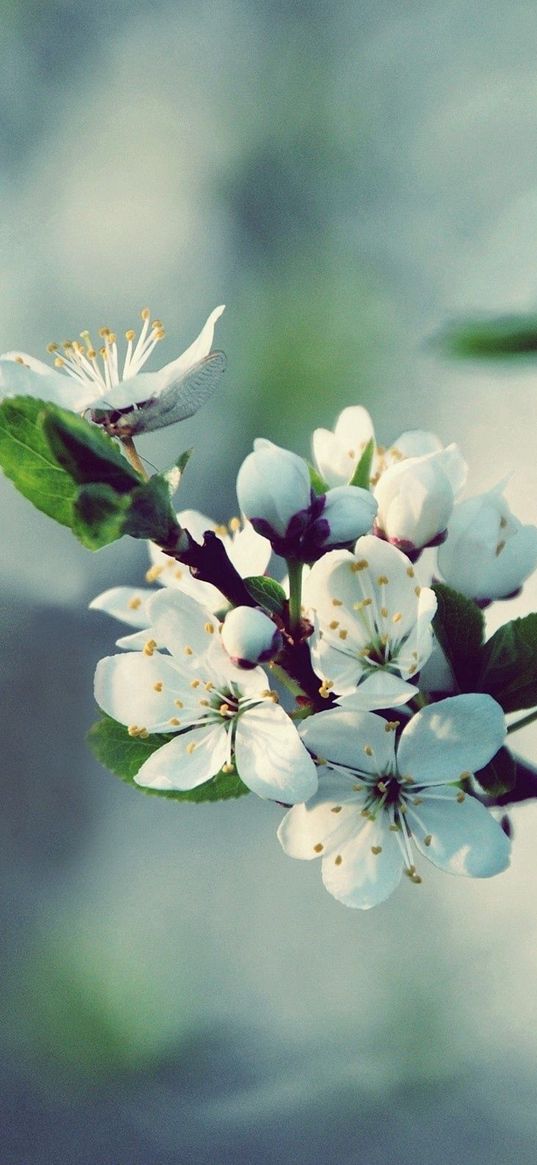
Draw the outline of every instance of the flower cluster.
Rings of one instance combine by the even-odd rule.
[[[506,746],[507,733],[537,718],[537,711],[507,725],[506,714],[537,707],[537,613],[510,622],[486,642],[483,607],[516,594],[537,566],[537,526],[522,524],[510,511],[501,482],[479,496],[462,497],[468,470],[459,448],[421,429],[405,431],[392,445],[378,445],[371,417],[361,405],[344,408],[333,430],[317,429],[313,435],[313,463],[265,439],[258,438],[237,472],[239,515],[224,525],[194,510],[175,510],[171,500],[187,455],[170,471],[148,478],[132,438],[188,417],[209,399],[220,383],[226,358],[211,348],[222,306],[212,311],[197,339],[183,354],[153,374],[140,371],[165,332],[144,308],[140,333],[126,331],[126,352],[120,369],[116,334],[102,327],[100,349],[85,330],[78,339],[50,345],[54,368],[18,351],[0,357],[3,428],[0,462],[21,492],[95,550],[126,533],[150,542],[146,586],[114,586],[89,604],[127,625],[117,642],[118,652],[98,662],[95,678],[95,698],[104,716],[92,733],[98,758],[125,779],[156,794],[207,801],[252,792],[284,809],[277,836],[285,853],[300,860],[320,858],[324,885],[335,898],[352,908],[367,909],[387,899],[404,875],[413,887],[423,882],[423,858],[451,874],[488,878],[507,868],[510,854],[509,824],[494,814],[507,795],[523,800],[527,787],[515,785],[522,770]],[[266,574],[275,555],[281,560],[273,578]]]
[[[422,882],[421,857],[450,873],[484,878],[501,872],[509,863],[510,841],[487,805],[479,777],[505,744],[506,724],[502,706],[485,690],[462,691],[443,654],[442,692],[434,694],[420,678],[433,672],[441,652],[433,629],[439,576],[463,595],[483,603],[514,593],[537,564],[537,528],[520,524],[510,513],[500,485],[481,497],[457,502],[467,470],[459,449],[424,431],[406,432],[389,449],[376,446],[371,419],[362,407],[345,408],[333,432],[318,429],[313,436],[314,471],[295,453],[258,438],[239,470],[236,489],[242,516],[223,526],[194,511],[179,511],[177,521],[201,542],[209,530],[221,540],[240,577],[255,582],[251,604],[231,606],[217,586],[194,577],[179,558],[151,544],[147,581],[165,589],[117,587],[99,596],[90,604],[136,628],[117,641],[122,653],[99,662],[94,689],[99,706],[135,738],[152,738],[156,748],[136,773],[135,782],[151,789],[188,791],[232,772],[253,792],[289,807],[277,833],[285,853],[299,859],[321,858],[323,883],[332,895],[349,906],[366,909],[386,899],[405,873],[412,886]],[[272,551],[287,561],[288,575],[279,586],[265,575]],[[437,564],[426,579],[416,564],[424,547],[437,547]],[[276,586],[280,596],[277,604],[267,601]]]

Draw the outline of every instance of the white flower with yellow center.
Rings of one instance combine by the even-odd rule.
[[[101,659],[95,675],[95,698],[104,712],[126,726],[133,737],[162,733],[175,734],[149,757],[135,777],[137,783],[148,788],[187,790],[207,782],[221,770],[236,771],[246,786],[261,797],[295,804],[309,798],[317,788],[317,771],[293,724],[271,691],[265,671],[258,667],[246,672],[234,666],[220,642],[218,620],[188,596],[176,592],[164,591],[154,596],[149,606],[149,618],[155,638],[148,641],[144,650]],[[165,655],[156,651],[157,642],[171,654]]]
[[[423,881],[414,864],[413,848],[447,873],[487,878],[503,871],[509,863],[510,843],[497,821],[474,796],[465,794],[458,783],[486,765],[501,746],[506,734],[502,708],[490,697],[480,693],[454,697],[426,707],[410,720],[395,747],[396,722],[391,723],[374,714],[350,712],[338,707],[312,716],[299,729],[303,740],[321,766],[318,791],[306,805],[297,805],[285,815],[277,834],[286,853],[298,859],[322,858],[322,879],[328,891],[347,906],[367,909],[385,900],[397,886],[404,872],[414,885]]]
[[[406,703],[418,690],[409,680],[418,673],[432,651],[433,641],[431,624],[436,608],[436,599],[432,589],[418,586],[413,566],[405,555],[394,547],[368,534],[356,542],[354,553],[342,550],[329,553],[313,566],[304,586],[304,604],[313,614],[316,629],[310,643],[314,670],[322,679],[321,694],[327,696],[332,693],[354,707],[366,710],[392,707]]]
[[[152,320],[149,309],[141,311],[142,325],[139,336],[131,329],[125,333],[127,345],[123,366],[120,370],[116,334],[107,327],[100,328],[100,345],[94,344],[89,332],[83,331],[78,340],[69,340],[60,345],[49,344],[49,352],[54,355],[55,369],[28,354],[12,351],[0,356],[0,396],[27,395],[46,400],[79,413],[88,411],[92,420],[102,425],[111,436],[127,437],[166,426],[193,415],[215,392],[225,367],[224,353],[211,351],[215,324],[225,309],[220,305],[211,313],[198,337],[183,354],[154,373],[140,372],[148,358],[165,333],[160,320]]]

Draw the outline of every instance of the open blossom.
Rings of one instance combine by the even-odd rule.
[[[287,854],[300,859],[322,858],[322,878],[327,891],[348,906],[365,910],[385,900],[397,886],[404,872],[414,885],[423,881],[415,866],[413,849],[447,873],[489,878],[505,869],[509,862],[510,844],[499,824],[477,799],[464,793],[458,783],[486,765],[502,745],[506,733],[502,708],[490,697],[481,693],[451,697],[422,709],[408,723],[395,746],[396,725],[372,713],[358,713],[336,708],[312,716],[300,728],[302,738],[321,766],[318,791],[307,804],[294,806],[282,820],[277,836]]]
[[[368,534],[358,540],[353,553],[342,551],[331,552],[313,566],[304,587],[304,603],[314,614],[316,629],[311,642],[312,661],[315,671],[322,679],[321,693],[327,696],[330,692],[361,709],[385,708],[406,703],[418,690],[409,680],[419,671],[431,653],[433,641],[431,624],[436,608],[436,599],[431,588],[418,586],[413,567],[407,557],[394,547]]]
[[[452,444],[443,449],[420,456],[409,457],[388,469],[383,473],[375,489],[378,511],[374,531],[406,553],[413,553],[435,543],[444,538],[456,495],[465,482],[467,467],[456,445]]]
[[[261,667],[246,672],[234,666],[220,642],[219,625],[213,614],[180,592],[162,591],[153,596],[148,613],[155,638],[148,641],[144,651],[111,656],[98,662],[95,679],[95,698],[103,711],[126,726],[133,737],[157,733],[174,734],[143,763],[135,779],[141,785],[149,788],[187,790],[207,782],[221,770],[237,772],[245,784],[261,797],[293,803],[309,798],[317,787],[316,769],[291,720],[278,704]],[[156,649],[158,642],[170,655],[160,654]]]
[[[311,487],[307,463],[295,454],[264,439],[256,439],[253,452],[247,456],[239,471],[237,482],[237,494],[240,507],[258,532],[270,540],[276,552],[284,557],[306,562],[314,561],[327,550],[351,542],[371,528],[377,507],[369,491],[353,486],[344,486],[329,490],[326,494],[316,495]]]
[[[255,532],[250,523],[233,518],[228,526],[215,524],[212,519],[192,509],[177,512],[177,521],[201,544],[205,532],[210,529],[223,541],[229,558],[242,577],[262,575],[266,569],[271,553],[270,543]],[[91,609],[100,610],[134,628],[134,632],[117,640],[117,647],[140,651],[149,636],[149,604],[154,595],[152,588],[119,586],[108,589],[95,597],[89,605]],[[228,605],[227,599],[215,586],[193,577],[188,567],[167,555],[154,543],[148,545],[152,564],[146,574],[146,579],[187,594],[213,612],[225,609]]]
[[[376,440],[373,423],[369,413],[363,406],[349,406],[340,413],[333,431],[323,428],[315,429],[313,436],[313,452],[316,465],[325,482],[331,487],[349,484],[364,450],[371,439]],[[442,443],[434,434],[421,430],[410,430],[405,432],[389,447],[375,446],[370,479],[372,487],[376,485],[384,471],[406,458],[420,456],[442,450]]]
[[[503,495],[503,483],[493,489],[456,505],[447,527],[447,539],[438,551],[438,565],[443,578],[448,584],[468,597],[480,600],[493,600],[507,597],[515,593],[537,566],[537,528],[533,525],[523,525],[512,513]]]
[[[183,354],[154,373],[140,372],[153,350],[165,334],[160,320],[151,321],[149,309],[141,311],[143,324],[139,336],[131,329],[125,333],[127,347],[122,370],[120,372],[116,334],[106,327],[100,328],[101,345],[94,345],[89,332],[82,332],[79,340],[70,340],[61,345],[49,344],[49,352],[54,355],[54,368],[25,353],[9,352],[0,356],[0,396],[27,395],[48,401],[77,412],[89,412],[90,418],[103,426],[113,436],[126,437],[163,427],[193,415],[215,393],[225,366],[225,358],[222,352],[211,352],[215,324],[225,309],[220,305],[211,313],[198,337]]]

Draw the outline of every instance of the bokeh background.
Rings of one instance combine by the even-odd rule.
[[[169,360],[186,346],[216,303],[228,304],[217,334],[230,362],[219,400],[189,422],[140,440],[140,452],[159,468],[194,443],[181,501],[224,520],[235,513],[234,474],[258,434],[308,454],[311,430],[352,402],[370,406],[382,441],[418,425],[460,442],[471,465],[470,493],[511,475],[507,494],[520,517],[536,521],[535,367],[450,365],[430,346],[430,336],[455,313],[536,308],[537,296],[537,8],[514,0],[339,0],[237,0],[94,4],[73,0],[1,0],[0,103],[1,350],[20,348],[42,356],[47,343],[104,324],[123,331],[146,303],[164,321],[169,337],[156,355]],[[336,1161],[341,1165],[507,1164],[535,1165],[537,806],[521,806],[512,814],[516,838],[512,869],[494,881],[473,883],[428,872],[423,887],[404,886],[387,904],[364,915],[347,910],[325,894],[316,867],[287,860],[274,838],[280,811],[253,798],[200,807],[147,799],[98,768],[83,741],[94,714],[90,684],[95,661],[112,649],[115,628],[86,605],[104,587],[143,580],[144,548],[126,541],[91,556],[2,482],[1,629],[2,716],[1,919],[4,938],[0,1005],[4,1050],[0,1069],[3,1165],[186,1165]],[[490,625],[536,606],[537,586],[529,582],[522,599],[491,612]],[[522,752],[536,756],[537,736],[529,730],[516,741]]]

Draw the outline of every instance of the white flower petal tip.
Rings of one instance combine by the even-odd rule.
[[[405,459],[420,457],[433,453],[439,453],[442,449],[442,442],[435,434],[421,430],[410,430],[405,432],[389,447],[376,447],[374,427],[369,413],[364,406],[348,406],[339,414],[334,431],[322,428],[315,430],[312,441],[314,462],[325,482],[331,487],[346,485],[351,482],[361,457],[370,441],[375,445],[370,473],[370,486],[376,486],[385,472]]]
[[[504,482],[494,489],[456,505],[447,527],[447,539],[438,550],[438,566],[444,580],[455,589],[470,598],[484,602],[507,598],[516,593],[537,567],[537,526],[523,525],[512,513],[503,493]]]
[[[89,412],[91,419],[103,426],[110,435],[125,437],[160,428],[190,417],[210,399],[218,387],[225,367],[224,353],[211,351],[215,324],[225,310],[222,304],[211,313],[198,337],[181,356],[154,373],[141,373],[142,369],[157,343],[164,338],[165,332],[160,320],[151,320],[149,309],[141,311],[142,324],[139,336],[132,328],[125,333],[127,345],[122,371],[119,367],[117,337],[107,326],[99,330],[99,342],[94,344],[89,332],[82,332],[80,339],[49,345],[49,351],[54,357],[55,369],[23,353],[7,352],[0,360],[0,395],[26,394],[47,400],[77,412]]]
[[[375,715],[335,707],[313,716],[302,725],[300,734],[308,749],[323,761],[318,790],[307,804],[292,807],[280,823],[278,838],[287,855],[304,860],[321,857],[323,882],[328,891],[345,905],[365,911],[387,899],[404,875],[413,886],[423,882],[415,863],[415,851],[445,872],[472,877],[490,877],[502,872],[509,864],[510,842],[500,825],[475,797],[465,794],[457,782],[468,775],[472,766],[483,766],[499,748],[506,732],[503,713],[491,698],[474,694],[451,698],[426,708],[411,719],[395,748],[395,739],[399,724]]]

